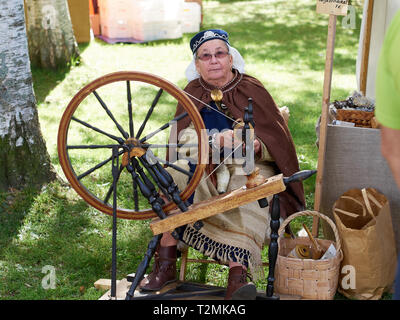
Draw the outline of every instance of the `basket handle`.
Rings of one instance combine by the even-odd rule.
[[[336,241],[336,248],[337,252],[339,252],[341,248],[341,243],[338,231],[335,224],[330,218],[323,214],[316,211],[305,210],[293,214],[288,217],[288,218],[284,220],[278,231],[278,235],[281,236],[284,231],[286,226],[294,219],[301,216],[315,216],[320,218],[326,221],[331,227],[334,233]]]

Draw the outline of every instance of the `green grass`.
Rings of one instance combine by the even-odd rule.
[[[97,299],[104,293],[93,288],[93,283],[100,278],[110,278],[112,218],[89,206],[66,184],[56,181],[39,190],[29,189],[0,194],[0,299]],[[315,14],[315,0],[283,1],[220,1],[203,1],[204,15],[203,28],[222,28],[230,32],[231,44],[241,52],[247,64],[246,72],[262,81],[279,106],[288,105],[291,115],[289,126],[293,136],[302,169],[315,169],[317,165],[318,151],[315,145],[316,136],[314,127],[321,110],[328,16]],[[156,41],[142,44],[108,44],[96,39],[87,44],[80,44],[81,62],[67,70],[51,71],[32,69],[41,128],[53,166],[61,178],[65,177],[59,165],[57,150],[57,132],[62,114],[73,96],[87,83],[110,72],[129,70],[148,72],[164,78],[182,88],[186,83],[184,71],[191,59],[189,44],[192,34],[185,34],[181,39]],[[357,1],[357,29],[344,29],[338,19],[331,100],[345,98],[356,88],[355,67],[360,26],[361,6]],[[147,243],[151,236],[149,221],[118,219],[118,278],[122,278],[135,271],[144,254]],[[218,285],[226,285],[227,267],[189,264],[187,279]],[[93,102],[82,106],[79,116],[100,127],[107,125],[103,122],[105,115],[97,103]],[[136,115],[144,115],[154,96],[147,88],[135,88],[134,102]],[[84,171],[96,157],[94,152],[76,152],[72,157],[77,170]],[[166,98],[162,113],[157,113],[153,123],[148,125],[154,128],[166,122],[173,114],[175,105]],[[56,274],[56,288],[44,290],[42,286],[43,268],[47,265],[54,266]],[[103,192],[98,187],[110,181],[110,173],[105,171],[88,179],[88,183],[95,192]],[[304,183],[308,209],[313,209],[315,176]],[[104,98],[115,106],[125,103],[123,95],[104,93]],[[72,138],[85,134],[89,143],[95,138],[79,127],[70,132]],[[302,221],[311,226],[311,219],[305,218],[292,222],[292,229],[300,230]],[[258,288],[265,288],[265,281],[259,281]],[[191,256],[203,256],[191,250]],[[119,201],[127,203],[128,197]],[[266,260],[267,253],[265,248],[263,254]]]

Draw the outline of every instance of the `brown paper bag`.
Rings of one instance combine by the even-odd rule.
[[[395,278],[397,262],[396,247],[389,203],[386,197],[372,188],[366,189],[352,189],[343,194],[334,204],[333,212],[338,231],[342,240],[343,258],[339,280],[338,291],[348,298],[363,300],[376,300],[381,298],[382,294],[390,289]]]

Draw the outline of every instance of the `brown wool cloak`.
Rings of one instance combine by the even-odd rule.
[[[224,91],[222,103],[226,105],[231,115],[234,119],[243,118],[244,112],[244,108],[248,106],[248,98],[252,98],[253,102],[253,115],[255,126],[255,133],[258,139],[262,140],[276,164],[277,170],[287,177],[299,171],[299,166],[296,152],[292,137],[286,124],[279,110],[271,96],[260,81],[253,77],[245,74],[241,75],[228,87],[232,89]],[[288,216],[296,212],[304,210],[305,206],[305,200],[302,182],[296,182],[288,185],[286,190],[279,195],[280,203],[281,217],[285,219]],[[208,105],[211,101],[210,90],[215,89],[204,82],[200,83],[199,79],[195,79],[188,84],[183,90]],[[190,118],[186,117],[177,123],[177,133],[189,126],[190,122]],[[191,99],[199,111],[206,105],[192,98]],[[185,111],[182,105],[178,104],[175,116],[179,115]],[[209,90],[204,89],[205,85]]]

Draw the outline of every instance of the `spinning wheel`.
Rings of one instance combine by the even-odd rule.
[[[200,115],[193,103],[182,90],[171,83],[157,76],[140,72],[115,72],[96,79],[85,86],[72,98],[61,119],[58,134],[58,151],[60,163],[66,177],[77,193],[89,204],[104,213],[113,215],[113,206],[108,203],[114,188],[109,166],[113,159],[111,149],[118,149],[119,166],[117,176],[119,204],[123,206],[117,208],[117,217],[127,219],[147,219],[155,216],[155,214],[138,190],[138,186],[132,174],[127,170],[130,160],[135,161],[136,168],[142,179],[147,179],[141,174],[145,173],[148,179],[157,183],[157,175],[151,168],[152,163],[145,158],[146,153],[173,170],[177,170],[189,176],[190,180],[187,186],[180,194],[182,201],[188,199],[200,181],[205,168],[201,157],[207,154],[208,143],[202,135],[204,124]],[[167,143],[171,126],[185,117],[189,117],[193,124],[198,138],[197,151],[197,163],[194,173],[190,172],[164,160],[167,148],[180,146]],[[164,124],[158,120],[160,114],[174,114],[177,102],[181,104],[186,112]],[[171,200],[167,205],[163,204],[163,211],[168,212],[178,205]],[[147,97],[154,97],[150,107],[144,115],[143,111]],[[165,196],[170,199],[166,189],[159,185]],[[163,134],[166,139],[162,141],[157,137]],[[122,201],[124,195],[131,201]]]
[[[203,227],[200,220],[256,200],[262,209],[268,206],[267,196],[274,195],[271,216],[271,242],[269,248],[269,256],[270,264],[266,297],[274,299],[273,293],[274,271],[278,248],[277,242],[280,212],[278,194],[286,189],[286,185],[292,182],[301,181],[312,175],[316,171],[300,171],[287,178],[281,174],[267,179],[258,175],[257,170],[248,173],[248,182],[241,188],[196,204],[189,207],[186,201],[194,192],[204,173],[208,155],[208,139],[203,121],[196,107],[184,92],[170,82],[151,74],[139,72],[115,72],[96,79],[85,86],[72,98],[61,119],[58,134],[58,151],[60,163],[66,177],[77,193],[89,204],[103,213],[113,215],[111,297],[116,297],[116,218],[133,219],[146,219],[158,216],[150,226],[154,235],[149,244],[126,295],[127,300],[133,299],[135,289],[143,277],[163,233],[170,232],[178,240],[178,228],[189,223],[194,223],[194,227],[199,230]],[[194,173],[165,160],[167,150],[180,148],[183,146],[197,149]],[[186,117],[191,120],[197,136],[197,143],[180,145],[178,142],[168,141],[174,125]],[[189,181],[184,190],[179,190],[172,177],[164,166],[189,176]],[[252,101],[249,97],[249,105],[245,110],[243,120],[245,129],[255,128],[252,122]],[[181,104],[186,111],[166,123],[159,120],[159,114],[175,115],[176,103]],[[248,141],[248,130],[243,130],[241,139],[245,144],[244,155],[253,155],[254,151]],[[150,108],[143,113],[143,107],[149,104]],[[170,201],[166,205],[160,194]],[[165,215],[177,207],[181,210],[172,211],[169,216]],[[109,202],[112,194],[112,206]],[[154,97],[151,103],[148,98]],[[161,133],[165,135],[162,141]]]

